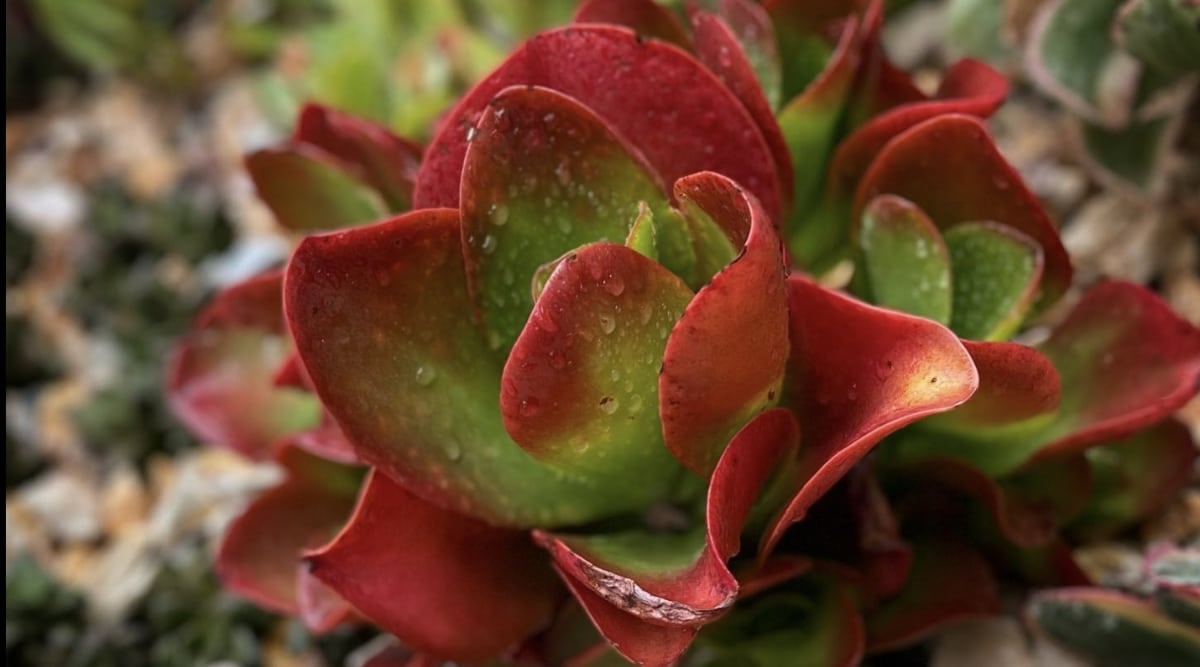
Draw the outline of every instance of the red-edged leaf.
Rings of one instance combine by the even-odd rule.
[[[1074,558],[1072,547],[1063,538],[1056,538],[1044,545],[1027,548],[1008,543],[991,543],[991,554],[1006,570],[1010,570],[1028,584],[1037,587],[1062,586],[1088,586],[1094,583]]]
[[[308,393],[294,388],[275,386],[275,374],[289,354],[291,343],[285,330],[281,303],[282,273],[272,272],[230,287],[218,295],[193,322],[192,331],[181,340],[173,353],[166,382],[169,404],[178,418],[200,438],[255,459],[267,459],[281,437],[315,426],[319,418],[320,408],[315,398]]]
[[[612,125],[627,142],[638,147],[668,183],[685,175],[711,169],[726,175],[756,194],[773,219],[779,219],[784,193],[768,144],[739,100],[708,70],[674,45],[655,40],[640,40],[631,30],[588,23],[541,34],[522,45],[499,69],[479,84],[454,108],[428,150],[417,180],[415,197],[416,207],[457,206],[459,199],[459,184],[469,131],[492,98],[504,88],[515,85],[541,85],[573,97]]]
[[[778,109],[782,100],[782,64],[778,46],[778,41],[771,16],[762,6],[752,0],[718,0],[715,5],[715,13],[729,28],[740,44],[766,98],[769,109]]]
[[[577,9],[574,19],[575,23],[604,23],[628,27],[643,37],[652,37],[672,43],[685,49],[691,49],[691,37],[679,17],[654,0],[585,0]]]
[[[987,563],[978,552],[960,542],[947,539],[917,540],[914,569],[906,587],[897,597],[884,603],[866,616],[867,651],[874,652],[894,649],[919,641],[948,623],[998,613],[1000,605],[997,587]]]
[[[812,505],[884,436],[920,418],[950,409],[967,400],[978,387],[978,376],[970,358],[958,339],[947,329],[931,321],[871,306],[819,286],[810,280],[794,276],[788,281],[791,349],[787,401],[796,411],[804,433],[793,497],[768,530],[761,553],[767,554],[788,526],[801,519]]]
[[[285,613],[300,614],[311,628],[321,631],[330,629],[346,616],[349,609],[344,601],[309,584],[301,558],[303,551],[324,544],[343,526],[353,507],[358,481],[358,472],[291,449],[283,453],[287,476],[281,483],[260,494],[230,526],[217,555],[216,568],[226,586],[262,606]]]
[[[1041,247],[1027,236],[1008,226],[986,222],[958,224],[943,235],[950,257],[953,279],[954,312],[950,322],[951,329],[964,338],[991,340],[1007,340],[1017,332],[1034,305],[1045,268],[1045,256]]]
[[[647,202],[654,214],[664,265],[682,270],[669,254],[689,254],[686,232],[671,213],[663,184],[634,148],[623,142],[603,120],[573,99],[550,89],[531,87],[507,88],[494,98],[484,112],[466,156],[462,185],[463,247],[467,260],[468,284],[493,345],[506,349],[522,330],[532,305],[530,282],[538,268],[587,243],[604,240],[618,242],[626,238],[643,202]]]
[[[905,200],[891,195],[883,195],[872,200],[865,209],[857,236],[858,247],[862,260],[855,275],[856,290],[868,297],[872,303],[934,320],[942,324],[950,324],[952,306],[951,270],[949,253],[939,231],[921,210]]]
[[[1200,391],[1200,329],[1178,316],[1152,291],[1131,283],[1109,281],[1093,286],[1039,349],[1050,358],[1065,381],[1059,417],[1037,443],[1039,456],[1052,456],[1079,450],[1098,441],[1120,438],[1166,417]]]
[[[686,212],[693,207],[721,226],[733,247],[742,247],[744,251],[697,293],[669,336],[659,381],[660,411],[667,448],[689,469],[706,477],[732,435],[756,414],[776,403],[787,356],[787,310],[784,283],[786,274],[779,237],[755,199],[730,180],[710,172],[682,178],[676,185],[676,196],[683,204]]]
[[[650,623],[639,617],[625,612],[610,603],[573,577],[559,570],[560,575],[595,626],[621,656],[643,667],[666,667],[673,664],[690,646],[698,631],[697,627],[658,625]]]
[[[757,124],[771,151],[782,184],[791,184],[793,180],[793,169],[790,154],[779,124],[775,119],[773,109],[757,76],[754,68],[731,26],[716,15],[705,11],[696,11],[691,18],[695,42],[696,57],[716,74],[742,103]],[[785,207],[791,205],[791,187],[784,189]]]
[[[329,545],[307,556],[313,574],[339,593],[359,611],[397,637],[407,646],[447,659],[471,661],[488,658],[514,646],[548,624],[562,592],[545,558],[523,532],[496,528],[425,503],[377,471],[371,474],[350,523]]]
[[[953,113],[939,116],[908,129],[886,144],[861,180],[855,198],[853,219],[857,219],[868,202],[879,194],[894,194],[910,200],[924,211],[943,231],[964,222],[987,220],[1012,227],[1030,237],[1041,246],[1045,261],[1039,304],[1045,306],[1057,300],[1071,283],[1072,267],[1058,235],[1044,208],[998,151],[982,122],[972,117]]]
[[[421,147],[392,133],[384,127],[349,114],[322,105],[309,103],[301,111],[292,139],[294,143],[316,146],[351,166],[355,172],[381,194],[391,211],[400,212],[410,208],[414,182],[421,159]]]
[[[1090,448],[1084,453],[1094,481],[1093,501],[1071,527],[1073,532],[1092,538],[1106,537],[1120,531],[1134,522],[1151,516],[1165,508],[1190,481],[1197,454],[1196,446],[1187,427],[1179,421],[1169,419],[1135,433],[1124,439]]]
[[[550,550],[562,575],[582,585],[617,610],[652,625],[699,626],[723,614],[738,596],[738,581],[726,566],[726,561],[739,551],[742,528],[763,487],[794,453],[799,434],[795,420],[787,410],[777,409],[761,414],[734,437],[713,472],[707,498],[705,527],[683,533],[654,533],[640,531],[582,536],[536,533],[540,542]]]
[[[619,495],[536,462],[507,437],[499,411],[500,362],[471,322],[456,212],[424,209],[375,225],[305,239],[290,262],[285,286],[288,318],[302,359],[324,404],[362,458],[425,499],[498,524],[530,526],[575,524],[640,506]]]
[[[843,197],[850,196],[874,159],[889,141],[906,130],[929,119],[949,113],[957,113],[986,118],[997,109],[1007,95],[1008,85],[1003,75],[988,65],[974,60],[967,59],[956,63],[948,69],[935,99],[900,105],[876,117],[857,129],[838,145],[830,166],[829,185]]]
[[[855,13],[861,12],[875,0],[764,0],[763,6],[777,22],[782,21],[811,30],[819,30],[833,20]]]
[[[557,468],[583,473],[648,504],[669,494],[682,471],[664,445],[658,412],[658,373],[669,333],[693,295],[686,285],[666,268],[622,245],[602,243],[582,247],[558,263],[510,355],[501,380],[501,408],[508,433],[533,456]]]

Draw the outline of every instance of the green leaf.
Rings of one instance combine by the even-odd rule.
[[[1165,160],[1168,156],[1174,123],[1171,118],[1160,118],[1144,121],[1136,121],[1119,129],[1111,130],[1085,121],[1080,125],[1084,149],[1094,168],[1110,178],[1130,185],[1139,190],[1150,192],[1160,189]]]
[[[1127,51],[1149,66],[1167,74],[1180,75],[1200,71],[1200,5],[1192,0],[1129,0],[1121,9],[1116,22],[1116,35],[1118,43]]]
[[[923,212],[914,205],[898,197],[883,195],[872,200],[864,211],[858,242],[862,258],[862,274],[857,278],[872,303],[934,320],[942,324],[950,323],[951,312],[951,285],[950,256],[938,230]]]
[[[280,225],[293,231],[312,231],[336,229],[376,220],[384,216],[387,210],[381,197],[363,181],[356,177],[333,156],[315,147],[297,144],[289,144],[281,147],[259,150],[247,156],[245,162],[259,196],[271,210]]]
[[[1009,227],[991,223],[966,223],[947,230],[944,236],[951,263],[953,279],[953,312],[949,325],[960,337],[981,340],[1006,340],[1018,329],[1033,304],[1038,292],[1044,261],[1041,248],[1027,236]]]

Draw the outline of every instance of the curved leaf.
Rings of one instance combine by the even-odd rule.
[[[1027,236],[1007,226],[991,223],[966,223],[947,230],[944,237],[949,254],[954,278],[953,291],[954,312],[949,325],[960,337],[987,340],[1006,340],[1016,332],[1033,306],[1043,274],[1045,261],[1042,248]]]
[[[260,198],[271,211],[278,223],[286,229],[305,232],[341,228],[382,218],[388,208],[378,193],[360,176],[354,166],[315,146],[291,142],[281,146],[261,149],[246,156],[245,165]]]
[[[683,24],[675,14],[654,0],[585,0],[576,10],[574,21],[578,23],[605,23],[628,27],[641,36],[660,39],[674,44],[684,49],[691,49],[691,37]]]
[[[939,231],[921,210],[899,197],[883,195],[872,200],[866,207],[858,234],[858,244],[862,258],[857,279],[872,303],[946,324],[950,323],[952,303],[950,257]]]

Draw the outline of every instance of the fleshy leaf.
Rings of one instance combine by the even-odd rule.
[[[621,656],[643,667],[666,667],[675,663],[678,657],[690,646],[698,631],[697,627],[660,625],[650,623],[613,605],[575,578],[559,570],[560,575],[595,626]]]
[[[715,12],[728,26],[740,44],[764,94],[771,110],[779,108],[781,101],[782,69],[773,22],[766,10],[752,0],[717,0]]]
[[[1011,227],[1033,239],[1042,249],[1045,261],[1038,305],[1045,306],[1057,300],[1070,284],[1072,272],[1070,261],[1055,229],[1043,207],[996,148],[985,127],[975,118],[959,114],[946,114],[920,124],[902,133],[885,146],[861,181],[854,200],[855,220],[868,202],[878,195],[888,193],[908,199],[925,212],[943,232],[964,222],[987,220]]]
[[[951,287],[950,256],[938,230],[924,213],[907,201],[893,196],[883,195],[871,201],[864,211],[858,241],[863,258],[859,279],[873,303],[948,324],[951,316]]]
[[[471,127],[494,96],[513,84],[543,86],[573,97],[611,125],[623,139],[638,147],[667,184],[683,176],[708,169],[721,172],[755,193],[773,219],[780,219],[784,189],[766,141],[739,100],[709,71],[678,47],[655,40],[641,40],[628,29],[586,23],[540,34],[519,47],[495,72],[476,86],[451,112],[428,149],[417,180],[415,203],[417,207],[456,206],[459,200],[459,181]],[[670,131],[664,131],[664,123],[670,123]]]
[[[354,167],[319,148],[306,144],[288,143],[281,146],[262,149],[249,154],[245,159],[245,165],[254,183],[259,197],[271,210],[278,223],[289,230],[304,232],[340,228],[379,219],[387,213],[387,207],[380,195],[355,173]]]
[[[286,613],[303,612],[311,627],[319,631],[328,630],[348,614],[349,608],[343,600],[314,597],[314,588],[299,588],[307,574],[301,560],[303,551],[325,543],[339,531],[353,509],[359,474],[352,469],[322,460],[292,448],[287,451],[284,461],[287,476],[282,482],[260,494],[230,526],[216,557],[216,568],[224,584],[232,590],[267,608]],[[313,602],[320,602],[327,608],[319,610]]]
[[[657,261],[658,257],[657,228],[652,210],[646,202],[639,202],[638,213],[626,239],[625,243],[627,247],[644,256]]]
[[[466,289],[457,213],[437,209],[417,211],[382,223],[309,238],[300,244],[289,266],[285,287],[288,318],[300,353],[327,410],[332,414],[364,461],[378,467],[422,498],[499,524],[549,526],[583,522],[638,506],[620,495],[537,463],[506,436],[499,408],[500,363],[470,319],[471,305]]]
[[[1038,448],[1039,455],[1055,455],[1083,448],[1098,441],[1120,438],[1166,417],[1200,390],[1200,330],[1176,314],[1153,292],[1132,283],[1110,281],[1093,286],[1039,349],[1052,360],[1065,382],[1059,417],[1040,441],[1047,444]]]
[[[755,121],[771,151],[782,184],[790,184],[793,180],[793,167],[787,144],[774,115],[773,108],[760,83],[754,68],[731,26],[715,14],[704,11],[696,11],[691,17],[697,58],[716,74],[741,102]],[[721,0],[724,5],[748,4],[751,9],[743,7],[742,11],[747,13],[753,9],[762,10],[744,0],[740,4],[734,0]],[[791,205],[791,187],[783,191],[786,207]],[[768,22],[765,29],[771,30]],[[772,37],[768,32],[767,39]]]
[[[582,247],[560,262],[542,292],[524,330],[513,347],[502,376],[501,409],[508,432],[528,453],[552,466],[603,480],[605,485],[645,504],[666,496],[682,472],[664,445],[656,407],[658,403],[657,378],[668,334],[693,295],[684,283],[662,266],[619,244],[599,243]]]
[[[521,331],[532,306],[528,283],[537,268],[592,240],[619,242],[626,238],[643,202],[647,202],[658,223],[660,251],[665,264],[674,269],[686,270],[679,258],[687,256],[688,239],[677,217],[672,215],[663,186],[635,150],[623,143],[602,120],[570,98],[545,88],[508,88],[493,100],[481,119],[467,155],[463,173],[462,207],[464,251],[467,258],[468,280],[492,344],[507,349]]]
[[[1008,91],[1008,84],[1003,75],[988,65],[971,59],[955,62],[947,71],[936,96],[930,99],[902,105],[873,118],[857,129],[838,145],[830,166],[830,186],[842,197],[851,195],[875,158],[889,141],[903,132],[929,119],[950,113],[955,113],[984,118],[990,115],[1003,103]]]
[[[1085,122],[1081,122],[1080,131],[1086,165],[1096,172],[1097,178],[1119,185],[1131,186],[1137,190],[1159,196],[1165,184],[1164,178],[1179,124],[1170,118],[1153,118],[1146,120],[1136,120],[1118,129],[1109,129]]]
[[[1148,603],[1117,592],[1092,588],[1069,588],[1036,593],[1025,611],[1031,623],[1044,635],[1092,661],[1099,667],[1112,667],[1134,665],[1154,665],[1158,667],[1183,667],[1200,663],[1200,632],[1157,611]]]
[[[1061,379],[1050,359],[1034,348],[1011,342],[983,342],[963,340],[963,345],[971,356],[979,374],[979,388],[969,401],[956,409],[930,418],[922,422],[921,427],[969,436],[986,434],[998,440],[998,435],[1014,436],[1033,433],[1046,426],[1061,402]],[[1006,447],[1002,442],[996,447]]]
[[[792,498],[768,530],[761,553],[764,558],[789,526],[798,520],[884,436],[920,418],[951,409],[967,400],[978,387],[978,375],[964,347],[950,331],[929,320],[871,306],[820,286],[807,279],[794,276],[788,280],[791,348],[785,404],[792,405],[805,431]]]
[[[1128,120],[1137,79],[1137,63],[1114,43],[1112,35],[1113,20],[1123,0],[1058,0],[1046,5],[1034,19],[1027,42],[1026,67],[1032,81],[1048,94],[1078,115],[1108,127],[1120,127]]]
[[[279,438],[316,426],[321,408],[313,395],[295,388],[275,386],[275,375],[289,354],[291,343],[285,330],[281,301],[282,273],[272,272],[230,287],[218,295],[194,321],[191,332],[180,341],[172,356],[166,381],[169,402],[176,416],[193,432],[203,439],[255,459],[269,458]]]
[[[962,338],[985,340],[1007,340],[1019,327],[1033,305],[1044,268],[1044,255],[1040,246],[1027,236],[1007,226],[990,223],[966,223],[947,230],[944,239],[949,252],[953,276],[954,307],[950,327]]]
[[[775,592],[737,608],[704,633],[701,648],[682,663],[687,667],[774,667],[784,665],[799,665],[829,667],[851,667],[861,663],[864,643],[864,627],[858,607],[849,587],[830,577],[808,577],[800,586],[791,586],[786,591]]]
[[[1072,531],[1091,537],[1102,537],[1114,534],[1136,521],[1152,516],[1166,506],[1188,482],[1197,453],[1188,429],[1179,421],[1167,420],[1121,440],[1090,448],[1085,453],[1095,485],[1094,500],[1072,526]]]
[[[383,197],[389,211],[401,212],[410,208],[414,181],[421,158],[421,147],[391,133],[386,128],[325,106],[309,103],[302,110],[292,139],[296,143],[315,146],[340,159],[343,163],[351,166],[358,175]]]
[[[355,608],[410,647],[448,659],[468,661],[484,659],[506,650],[548,624],[562,593],[545,558],[522,532],[493,527],[424,502],[376,470],[371,474],[350,523],[329,545],[307,556],[313,574],[342,595]]]
[[[1000,612],[1000,602],[997,587],[987,563],[978,552],[960,542],[947,539],[917,540],[914,569],[904,590],[896,597],[887,601],[866,616],[867,649],[871,652],[895,649],[916,642],[949,623],[964,619],[990,615]]]
[[[710,172],[689,176],[677,182],[674,191],[686,210],[695,206],[724,229],[731,245],[744,251],[697,293],[669,336],[659,380],[660,411],[667,448],[689,469],[706,477],[732,435],[755,415],[776,403],[787,356],[787,305],[781,243],[773,225],[752,195],[725,177]]]
[[[1122,48],[1153,68],[1168,74],[1180,75],[1200,71],[1200,41],[1196,37],[1197,26],[1200,22],[1200,6],[1192,0],[1126,0],[1118,12],[1114,32],[1116,40]]]
[[[638,35],[660,39],[674,44],[686,50],[690,50],[692,40],[685,27],[676,15],[662,5],[652,0],[585,0],[577,9],[574,19],[575,23],[603,23],[624,26],[634,30]]]
[[[715,468],[707,496],[705,525],[684,532],[666,533],[640,530],[590,535],[534,534],[552,554],[563,576],[582,585],[614,608],[652,625],[699,626],[726,612],[738,595],[738,581],[726,566],[726,561],[738,552],[743,525],[764,487],[781,466],[788,464],[799,438],[797,424],[789,412],[777,408],[761,415],[736,434]],[[580,600],[588,608],[588,599]]]

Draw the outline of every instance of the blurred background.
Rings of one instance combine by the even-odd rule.
[[[575,2],[555,0],[6,0],[6,663],[41,666],[236,665],[292,666],[355,665],[354,650],[373,636],[353,628],[315,639],[297,622],[272,616],[221,591],[209,565],[216,537],[252,494],[276,480],[278,471],[196,443],[171,417],[162,398],[162,366],[172,342],[215,289],[286,261],[289,247],[242,171],[242,154],[285,137],[300,102],[312,99],[380,121],[418,142],[427,139],[440,113],[526,34],[569,20]],[[891,55],[932,89],[945,62],[964,55],[986,58],[1015,77],[1012,99],[991,122],[1001,146],[1060,222],[1084,283],[1104,274],[1150,284],[1191,321],[1200,322],[1200,119],[1194,89],[1171,106],[1168,133],[1138,126],[1120,136],[1134,157],[1147,153],[1133,172],[1109,169],[1069,137],[1079,121],[1026,80],[1021,11],[1039,2],[984,0],[899,2],[886,38]],[[1149,530],[1200,530],[1200,494],[1194,490]],[[1088,562],[1105,576],[1119,576],[1141,548],[1116,543],[1096,547]],[[1193,430],[1200,424],[1200,400],[1183,411]]]

